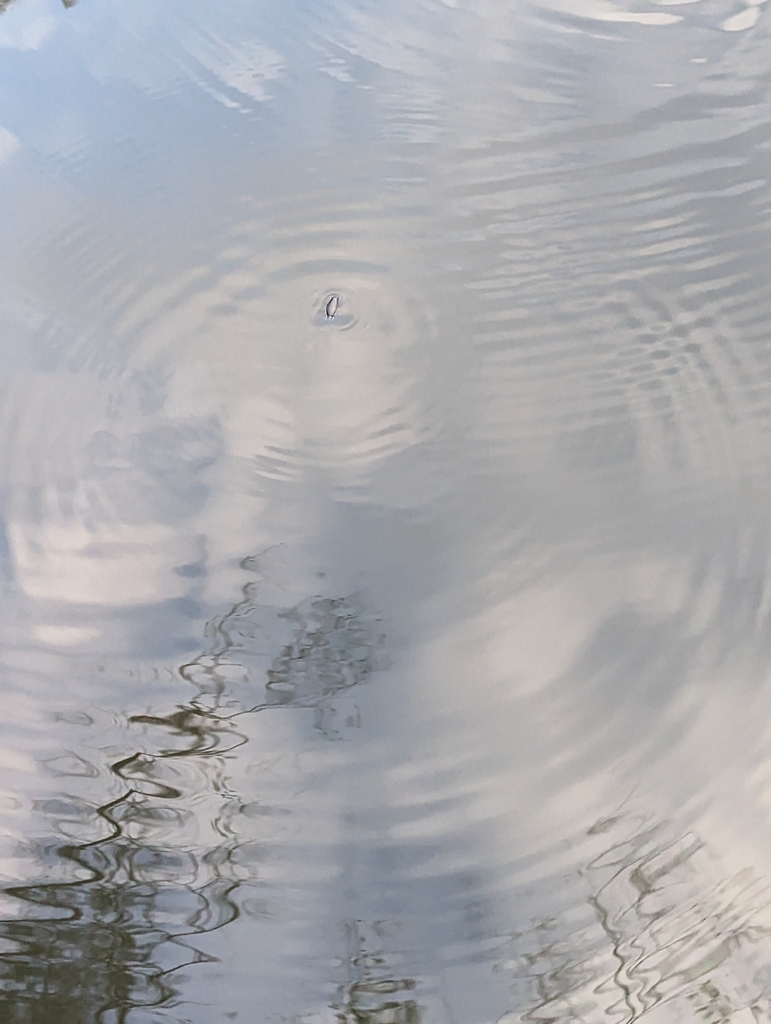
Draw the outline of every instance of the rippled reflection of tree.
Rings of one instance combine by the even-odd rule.
[[[161,891],[160,886],[116,879],[123,872],[130,874],[131,849],[122,843],[109,843],[100,848],[58,847],[53,853],[90,872],[89,881],[20,886],[5,891],[28,904],[29,918],[3,922],[0,931],[6,944],[12,944],[16,951],[4,953],[0,967],[0,1019],[9,1024],[96,1024],[105,1009],[160,1004],[172,992],[153,959],[155,948],[167,937],[149,925]],[[196,954],[189,950],[189,959],[195,959]]]
[[[581,874],[588,891],[582,914],[576,906],[570,914],[541,921],[512,935],[507,958],[496,967],[510,978],[515,1007],[501,1024],[580,1021],[585,1024],[611,1020],[630,1023],[657,1009],[656,1020],[700,1020],[714,1024],[725,1021],[750,1005],[766,1014],[771,1003],[771,978],[766,957],[771,931],[758,920],[771,898],[768,888],[749,871],[725,878],[702,841],[692,833],[680,834],[663,822],[623,815],[596,823],[588,834],[601,839],[603,851],[592,858]]]
[[[196,936],[228,926],[239,915],[234,893],[241,880],[233,868],[239,844],[227,817],[241,799],[230,790],[223,755],[247,741],[238,728],[246,715],[271,707],[311,708],[321,735],[337,739],[334,711],[337,698],[364,683],[383,660],[384,641],[380,623],[356,596],[334,597],[316,594],[288,607],[262,599],[260,581],[246,584],[240,601],[207,626],[210,648],[180,668],[180,674],[194,688],[189,700],[166,712],[133,716],[132,725],[150,737],[149,751],[132,753],[111,764],[122,792],[91,813],[103,836],[94,842],[41,844],[26,852],[52,880],[6,888],[21,912],[0,922],[0,1022],[7,1024],[121,1024],[132,1008],[162,1006],[177,998],[174,971],[208,958],[196,948]],[[634,1021],[656,1007],[671,1005],[682,1015],[717,1023],[748,1004],[771,1010],[771,977],[763,957],[771,932],[757,923],[756,911],[770,901],[768,892],[749,874],[723,878],[697,836],[679,835],[663,823],[620,815],[591,827],[588,838],[596,848],[580,875],[585,891],[583,907],[512,933],[507,954],[496,966],[511,982],[511,1022]],[[419,1024],[421,1013],[413,979],[399,975],[356,925],[349,925],[348,971],[330,1008],[339,1024]],[[200,766],[194,782],[211,788],[215,840],[197,857],[172,840],[195,815],[186,805],[201,793],[185,787],[184,764]],[[51,819],[70,813],[65,798],[51,798],[39,809]],[[261,559],[247,559],[244,568],[261,572]]]
[[[153,759],[141,753],[114,763],[112,771],[127,783],[127,792],[96,811],[109,831],[107,838],[86,844],[51,844],[48,849],[32,849],[42,866],[58,861],[53,873],[62,875],[62,866],[69,867],[73,880],[11,887],[5,890],[25,907],[18,920],[0,921],[0,935],[6,948],[0,961],[0,1020],[13,1024],[98,1024],[107,1008],[115,1011],[114,1021],[121,1022],[130,1008],[160,1005],[173,995],[172,971],[180,966],[207,959],[189,943],[197,932],[214,930],[234,919],[237,910],[229,897],[235,884],[217,871],[217,851],[211,852],[208,879],[202,884],[179,885],[176,879],[199,878],[202,870],[189,853],[131,839],[130,827],[169,816],[168,807],[156,801],[182,795],[149,781],[155,792],[142,792],[137,784],[144,773],[151,781]],[[175,727],[187,731],[192,741],[187,757],[216,745],[216,722],[209,731],[195,715],[192,724],[177,717]],[[158,954],[162,945],[164,968],[159,967]]]
[[[257,584],[248,583],[235,607],[207,625],[212,647],[179,669],[181,676],[195,687],[191,699],[166,713],[135,715],[130,722],[158,739],[153,752],[137,752],[110,765],[122,785],[122,795],[92,812],[107,834],[97,841],[78,844],[55,843],[26,853],[60,877],[65,866],[69,879],[6,888],[21,908],[18,919],[0,920],[0,1020],[5,1024],[100,1024],[109,1009],[111,1021],[122,1022],[132,1008],[162,1005],[174,997],[174,970],[209,958],[195,948],[195,935],[226,926],[239,915],[232,895],[239,883],[230,861],[238,845],[226,818],[237,796],[229,791],[222,756],[247,741],[237,728],[240,717],[276,705],[313,708],[322,734],[333,734],[330,715],[335,696],[365,681],[376,665],[377,650],[382,643],[377,621],[368,617],[356,598],[333,598],[317,595],[289,608],[263,605]],[[185,808],[185,798],[201,795],[182,789],[184,775],[173,768],[181,759],[205,766],[204,776],[220,805],[212,830],[221,839],[199,858],[163,838],[183,829],[193,813]],[[391,1015],[389,1000],[360,1014],[368,983],[365,978],[348,989],[345,1021],[366,1020],[378,1024],[416,1024],[416,1016]],[[54,816],[61,801],[52,800],[42,810]],[[249,558],[243,567],[259,571],[259,559]],[[261,688],[265,699],[250,705],[249,699]]]
[[[387,957],[380,953],[368,951],[359,922],[349,922],[346,927],[349,948],[346,964],[350,976],[348,982],[340,987],[337,998],[332,1008],[336,1013],[338,1024],[420,1024],[421,1018],[420,1007],[412,995],[416,985],[415,979],[395,977],[389,968]]]

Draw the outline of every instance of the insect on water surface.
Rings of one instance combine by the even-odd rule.
[[[334,318],[338,310],[340,303],[339,295],[332,295],[329,299],[326,304],[325,310],[327,318]]]

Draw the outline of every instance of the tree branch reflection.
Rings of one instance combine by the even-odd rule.
[[[375,668],[382,639],[377,620],[368,617],[359,599],[313,596],[291,608],[274,608],[260,602],[257,583],[244,586],[242,600],[206,626],[212,647],[179,669],[180,677],[196,688],[191,700],[166,713],[133,715],[129,722],[152,738],[149,747],[112,762],[112,775],[122,783],[123,793],[91,811],[107,828],[98,840],[76,844],[51,841],[25,851],[44,868],[58,860],[69,866],[76,880],[7,887],[6,895],[18,901],[19,917],[0,921],[0,939],[5,947],[0,972],[0,1017],[11,1024],[98,1024],[109,1010],[121,1022],[132,1008],[164,1005],[175,997],[174,972],[182,966],[203,962],[208,957],[192,945],[196,935],[222,929],[240,914],[233,895],[243,878],[232,862],[240,844],[227,822],[233,806],[243,803],[229,788],[225,757],[248,741],[237,727],[239,717],[269,708],[313,707],[320,734],[332,737],[331,705],[336,695],[364,682]],[[174,766],[182,759],[200,766],[192,782],[207,787],[219,802],[210,830],[221,840],[199,856],[184,848],[179,837],[199,826],[194,808],[201,795]],[[248,708],[235,691],[239,686],[250,694],[262,685],[265,699]],[[275,621],[283,622],[287,639],[270,659]],[[260,572],[260,556],[244,559],[244,569]],[[56,811],[64,801],[50,801],[42,810]]]

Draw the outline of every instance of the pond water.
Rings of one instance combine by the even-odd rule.
[[[4,0],[0,5],[0,522],[0,1021],[17,1024],[470,1024],[771,1022],[771,24],[764,0],[163,0]]]

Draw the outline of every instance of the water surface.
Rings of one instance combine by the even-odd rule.
[[[0,726],[0,1018],[13,1024],[280,1024],[488,1024],[771,1021],[771,682],[771,535],[771,294],[766,261],[771,235],[771,21],[763,0],[515,0],[328,0],[282,3],[17,0],[0,4],[0,308],[3,372],[0,382],[0,652],[3,710]]]

